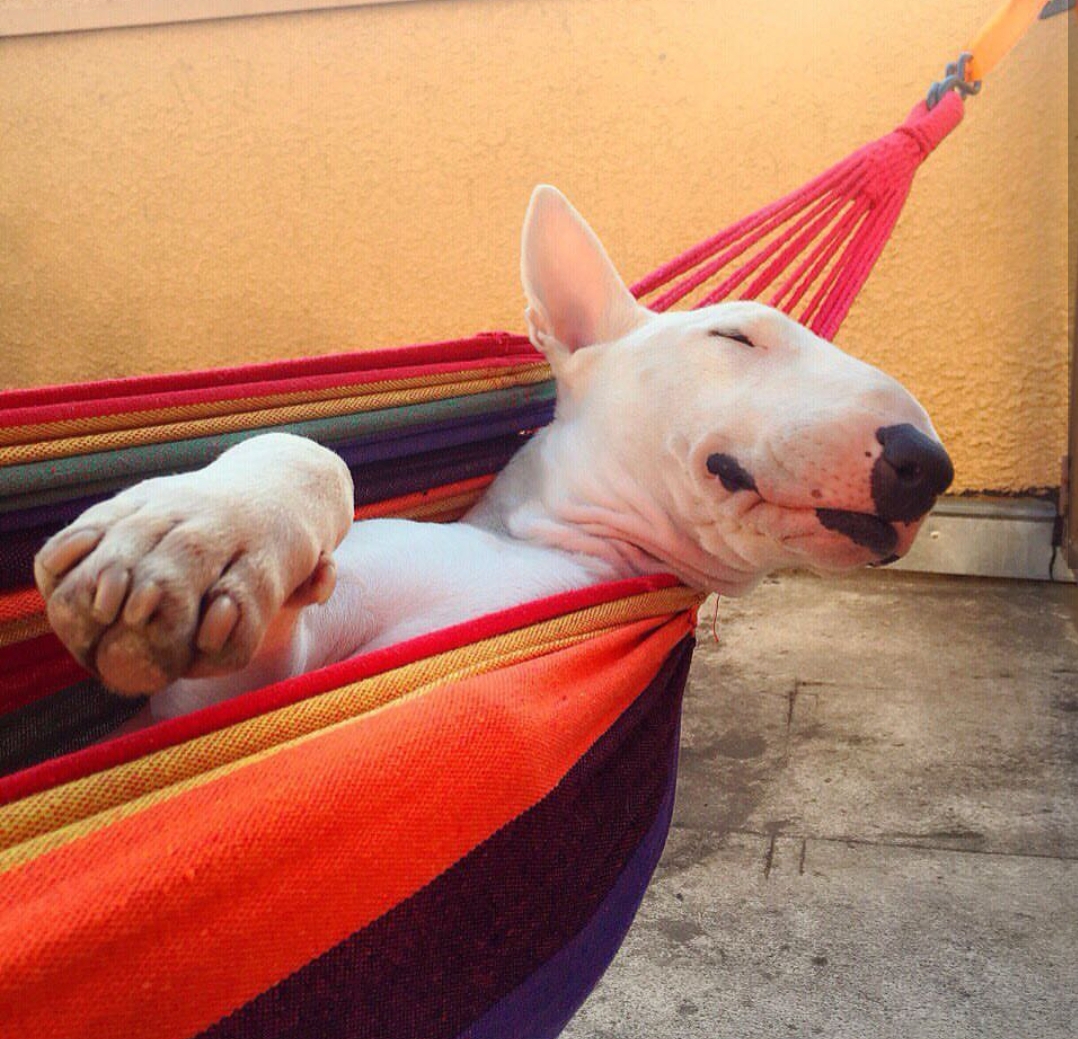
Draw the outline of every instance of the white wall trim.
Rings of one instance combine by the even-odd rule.
[[[198,21],[409,2],[415,0],[0,0],[0,37],[24,36]]]

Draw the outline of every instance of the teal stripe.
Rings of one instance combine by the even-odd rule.
[[[414,427],[502,412],[554,399],[554,383],[550,380],[537,384],[407,406],[266,427],[175,442],[139,446],[0,468],[0,512],[9,512],[59,498],[58,491],[66,489],[109,488],[151,475],[195,469],[209,463],[231,446],[267,431],[289,432],[328,444],[345,440],[360,440]]]
[[[59,505],[73,499],[97,495],[111,494],[130,486],[132,481],[120,478],[119,479],[81,484],[74,486],[48,489],[35,493],[0,500],[0,515],[51,505]],[[148,476],[160,474],[149,472]]]

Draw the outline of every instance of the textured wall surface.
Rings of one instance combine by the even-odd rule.
[[[522,325],[517,254],[520,221],[532,184],[545,180],[561,186],[591,220],[628,278],[638,275],[726,222],[770,200],[897,123],[995,6],[994,1],[794,0],[773,4],[678,0],[445,0],[197,24],[0,40],[0,385],[27,385],[384,345]],[[1067,349],[1067,19],[1036,25],[968,107],[966,122],[922,170],[893,241],[839,337],[840,344],[904,380],[926,404],[958,464],[958,489],[1014,489],[1057,484],[1066,435]]]

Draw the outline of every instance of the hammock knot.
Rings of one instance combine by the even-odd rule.
[[[964,111],[964,106],[961,94],[954,92],[949,92],[942,97],[935,106],[930,109],[924,100],[914,107],[904,124],[896,131],[906,135],[916,143],[921,153],[920,158],[921,162],[933,151],[962,120]]]

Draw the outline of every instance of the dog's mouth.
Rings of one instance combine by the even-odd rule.
[[[731,496],[748,491],[746,500],[796,513],[813,514],[822,528],[845,538],[852,544],[869,552],[874,558],[868,565],[875,567],[886,566],[899,560],[907,551],[919,525],[920,516],[913,521],[896,524],[883,519],[876,513],[829,507],[806,507],[802,505],[780,505],[761,494],[754,478],[731,455],[714,453],[707,457],[706,466],[710,476],[717,479]],[[804,527],[793,538],[805,537]]]
[[[818,520],[824,528],[843,535],[856,544],[867,549],[881,558],[875,565],[885,565],[897,560],[895,553],[899,540],[898,532],[893,525],[871,514],[839,509],[820,508],[815,510]]]

